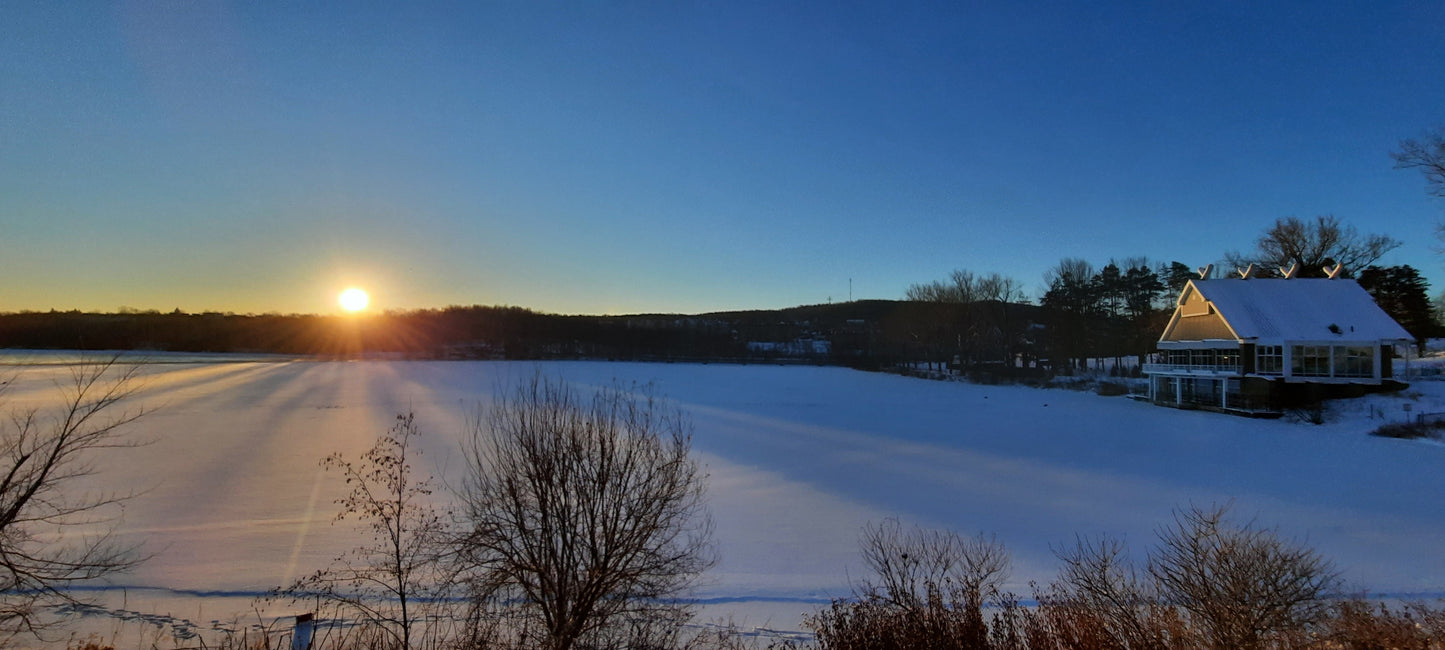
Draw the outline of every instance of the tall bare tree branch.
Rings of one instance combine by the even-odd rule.
[[[1400,241],[1383,234],[1360,235],[1353,226],[1343,225],[1338,218],[1326,215],[1307,221],[1292,216],[1279,219],[1256,240],[1256,250],[1250,254],[1230,253],[1225,257],[1228,264],[1242,269],[1253,263],[1262,276],[1275,274],[1276,270],[1296,266],[1300,277],[1325,277],[1324,268],[1339,264],[1343,266],[1346,276],[1351,277],[1401,245]]]
[[[399,649],[417,646],[418,628],[443,603],[449,587],[443,543],[446,537],[447,513],[429,504],[433,479],[414,477],[412,463],[421,452],[414,443],[421,434],[413,414],[398,415],[392,428],[355,462],[335,453],[322,461],[323,468],[340,472],[351,490],[335,503],[341,507],[334,521],[352,519],[365,524],[372,540],[334,559],[330,566],[303,577],[275,593],[296,600],[312,598],[337,607],[380,630]]]
[[[137,366],[121,366],[114,357],[107,361],[74,365],[68,382],[59,386],[63,401],[53,409],[16,411],[0,426],[0,559],[0,634],[28,634],[42,639],[44,631],[57,621],[47,613],[50,607],[79,602],[69,587],[129,570],[143,560],[135,545],[123,543],[114,534],[118,506],[133,494],[87,492],[79,488],[81,480],[96,473],[101,452],[142,444],[129,436],[126,429],[146,412],[141,407],[126,411],[121,405],[138,391]]]
[[[475,593],[516,593],[540,626],[549,649],[566,650],[585,637],[595,646],[623,620],[679,620],[675,613],[684,607],[674,598],[714,561],[710,540],[712,524],[704,503],[705,475],[690,454],[690,421],[646,388],[605,387],[586,400],[564,382],[535,377],[499,401],[477,424],[467,445],[468,476],[461,490],[463,522],[467,529],[459,550],[481,588]]]
[[[1408,139],[1401,142],[1398,151],[1391,153],[1396,169],[1418,169],[1425,177],[1427,184],[1427,192],[1433,196],[1445,198],[1445,127],[1438,127],[1419,139]]]

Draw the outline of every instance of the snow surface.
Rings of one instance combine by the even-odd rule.
[[[1263,343],[1278,341],[1408,341],[1414,338],[1378,306],[1371,295],[1353,279],[1284,278],[1191,280],[1186,293],[1192,289],[1211,302],[1239,339],[1258,339]]]
[[[351,524],[331,524],[343,486],[339,477],[321,471],[317,461],[334,451],[358,457],[402,412],[415,411],[424,434],[422,466],[445,481],[455,481],[462,466],[456,450],[471,415],[498,390],[539,370],[588,387],[618,381],[652,382],[693,416],[695,451],[707,467],[720,561],[697,591],[708,619],[730,618],[740,625],[798,630],[800,616],[832,597],[845,597],[862,572],[856,554],[857,534],[864,523],[893,515],[911,524],[996,533],[1013,554],[1012,590],[1027,596],[1030,581],[1050,581],[1058,566],[1051,549],[1072,543],[1076,534],[1122,536],[1140,557],[1176,507],[1232,501],[1237,514],[1306,541],[1336,561],[1353,588],[1377,593],[1435,595],[1445,591],[1445,445],[1367,436],[1380,423],[1424,412],[1445,412],[1445,382],[1419,381],[1404,393],[1333,403],[1325,425],[1177,410],[1084,392],[934,381],[829,367],[550,362],[334,362],[161,363],[144,367],[145,387],[137,402],[156,409],[135,430],[149,445],[108,454],[93,488],[142,491],[124,510],[121,535],[156,555],[136,572],[116,580],[132,610],[174,615],[201,627],[251,617],[251,596],[321,566],[357,541]],[[65,365],[23,367],[10,383],[6,407],[41,406],[51,401]]]

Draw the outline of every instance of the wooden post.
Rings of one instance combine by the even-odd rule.
[[[291,646],[291,650],[310,650],[315,626],[314,614],[310,613],[296,615]]]

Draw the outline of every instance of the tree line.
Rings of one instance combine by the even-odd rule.
[[[76,311],[0,313],[0,348],[265,353],[345,358],[378,356],[417,359],[586,359],[662,361],[807,362],[874,368],[901,362],[919,351],[914,322],[933,310],[912,301],[862,300],[845,303],[798,306],[790,309],[723,312],[695,315],[661,314],[602,316],[550,314],[512,306],[460,306],[359,316],[200,314],[172,312],[87,313]],[[1009,317],[1022,322],[1033,318],[1031,305],[1008,304]]]
[[[1381,267],[1374,263],[1402,243],[1384,234],[1363,235],[1334,216],[1321,216],[1311,220],[1281,217],[1258,238],[1252,252],[1228,252],[1219,267],[1192,268],[1182,262],[1154,263],[1144,256],[1109,261],[1101,268],[1082,258],[1068,257],[1046,271],[1035,320],[1009,319],[1009,311],[999,307],[1003,294],[1014,300],[1026,300],[1014,279],[955,270],[947,281],[916,284],[908,289],[909,300],[934,306],[913,319],[917,339],[924,342],[910,359],[930,363],[955,362],[967,369],[1005,360],[1011,366],[1041,366],[1065,375],[1084,368],[1092,361],[1113,359],[1113,368],[1122,368],[1127,357],[1142,365],[1171,316],[1176,298],[1190,279],[1235,277],[1270,278],[1286,277],[1323,278],[1334,272],[1340,277],[1355,278],[1398,323],[1414,336],[1422,353],[1426,339],[1442,334],[1442,326],[1430,299],[1428,284],[1416,269],[1408,265]],[[1001,294],[995,287],[1010,288]]]

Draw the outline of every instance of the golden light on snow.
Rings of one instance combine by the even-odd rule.
[[[346,289],[339,294],[338,300],[340,305],[345,311],[352,312],[357,312],[366,308],[369,303],[369,296],[363,289],[352,287]]]

